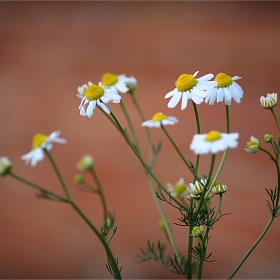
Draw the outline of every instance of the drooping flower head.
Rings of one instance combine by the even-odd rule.
[[[201,226],[197,226],[193,227],[192,232],[191,236],[192,235],[194,237],[198,237],[204,232],[204,228],[200,225]]]
[[[188,192],[187,185],[185,183],[183,178],[180,178],[178,182],[173,185],[171,183],[167,183],[168,190],[173,197],[186,198],[188,198]]]
[[[160,112],[155,114],[154,114],[151,120],[146,121],[142,123],[142,126],[151,127],[160,127],[162,123],[162,125],[173,125],[179,122],[177,118],[172,116],[168,116]]]
[[[1,156],[0,159],[0,176],[3,176],[9,173],[12,167],[12,163],[11,162],[7,157]]]
[[[193,74],[184,74],[180,75],[175,83],[175,89],[167,93],[164,98],[168,98],[171,97],[167,105],[170,108],[174,108],[179,102],[182,98],[181,106],[181,110],[183,110],[187,107],[188,99],[192,99],[193,102],[197,104],[201,104],[206,95],[205,91],[210,89],[217,85],[217,82],[209,80],[215,75],[211,74],[205,75],[199,78],[195,78],[199,71],[197,71]]]
[[[131,90],[135,90],[135,89],[137,85],[137,80],[133,76],[129,77],[123,74],[121,75],[117,75],[107,72],[102,75],[101,82],[102,85],[111,87],[113,89],[122,93],[126,93]]]
[[[190,193],[192,198],[199,200],[201,198],[201,194],[203,193],[204,188],[207,183],[207,181],[206,179],[202,179],[199,181],[195,181],[194,183],[190,183],[190,188],[188,188],[188,189]]]
[[[215,101],[218,103],[224,101],[226,105],[231,105],[231,101],[233,98],[236,103],[240,103],[243,96],[243,89],[234,81],[242,78],[238,76],[231,77],[228,75],[224,73],[218,73],[215,78],[216,79],[213,80],[217,82],[217,86],[207,90],[206,95],[205,102],[211,104],[209,105],[213,105]]]
[[[246,152],[251,153],[256,153],[259,149],[260,143],[258,139],[253,136],[252,137],[251,135],[250,140],[251,141],[247,142],[246,149],[245,147]]]
[[[54,131],[56,132],[53,132],[48,136],[44,134],[39,133],[34,135],[33,137],[32,144],[32,150],[28,153],[22,156],[21,159],[24,160],[26,164],[31,163],[32,166],[35,166],[39,161],[43,160],[44,156],[44,150],[45,150],[49,151],[52,147],[52,143],[62,143],[62,144],[66,143],[66,140],[58,137],[60,133],[59,131]]]
[[[237,147],[238,143],[237,140],[240,134],[236,133],[221,133],[217,131],[210,131],[209,133],[205,134],[197,134],[193,136],[193,138],[192,142],[190,146],[190,149],[194,151],[195,154],[205,154],[210,153],[215,154],[218,152],[226,150],[228,148],[233,148]]]
[[[100,107],[108,114],[110,114],[109,108],[104,104],[110,101],[114,103],[120,103],[121,97],[115,89],[111,89],[110,87],[101,85],[101,83],[98,85],[88,82],[88,84],[85,84],[80,87],[78,87],[78,96],[82,99],[80,105],[79,104],[80,115],[85,116],[91,117],[93,114],[96,107],[96,105]]]
[[[277,93],[273,93],[269,94],[268,92],[267,97],[261,96],[260,99],[261,106],[265,109],[270,109],[277,105]]]

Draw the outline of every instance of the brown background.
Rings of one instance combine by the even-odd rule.
[[[186,110],[168,109],[163,95],[174,88],[174,82],[180,74],[200,71],[199,75],[222,72],[243,77],[239,82],[245,93],[241,103],[231,105],[231,131],[240,133],[239,148],[230,151],[219,182],[228,184],[228,191],[224,197],[223,213],[232,213],[216,224],[211,236],[209,250],[217,262],[205,264],[204,278],[226,278],[259,235],[269,218],[264,187],[273,188],[276,183],[275,167],[263,152],[252,156],[245,152],[244,148],[251,135],[262,139],[264,133],[278,133],[270,112],[262,109],[259,102],[260,95],[279,91],[280,41],[280,32],[279,2],[0,2],[0,87],[1,91],[0,114],[0,154],[7,156],[12,160],[15,172],[58,193],[63,193],[47,159],[41,162],[34,168],[23,163],[20,157],[30,150],[32,136],[39,132],[48,134],[56,130],[61,130],[62,136],[68,140],[68,145],[55,145],[52,151],[73,195],[77,202],[99,228],[102,218],[99,198],[79,191],[72,178],[76,172],[75,164],[82,155],[91,153],[96,160],[96,168],[104,188],[110,211],[116,210],[118,231],[112,242],[112,249],[123,268],[122,274],[124,278],[182,278],[168,272],[157,264],[152,262],[140,265],[134,262],[140,246],[145,246],[148,238],[155,243],[159,238],[165,243],[165,235],[156,227],[160,218],[152,199],[142,168],[120,135],[98,110],[91,119],[80,116],[77,108],[80,100],[76,96],[77,87],[89,81],[97,83],[104,72],[133,75],[138,79],[137,98],[147,118],[159,111],[178,117],[180,124],[167,128],[186,157],[196,159],[188,148],[196,128],[191,102]],[[34,190],[9,178],[2,178],[0,182],[0,278],[111,278],[105,268],[105,254],[98,240],[72,208],[62,203],[36,199]],[[261,243],[237,274],[235,278],[280,278],[279,257],[279,219],[277,219]],[[192,178],[160,129],[152,129],[153,142],[163,139],[163,148],[154,171],[163,184],[176,182],[182,175],[188,183]],[[203,104],[198,107],[201,119],[201,127],[203,134],[214,128],[225,132],[225,110],[223,104],[208,105]],[[140,126],[141,122],[128,96],[123,96],[123,100],[134,121],[143,152],[147,152],[144,131]],[[187,249],[187,228],[172,225],[176,243],[184,253]],[[127,127],[119,106],[110,104],[112,110],[123,125]],[[209,156],[203,156],[201,160],[200,175],[208,172]],[[177,212],[163,205],[172,224],[178,220]],[[279,107],[275,107],[279,116]]]

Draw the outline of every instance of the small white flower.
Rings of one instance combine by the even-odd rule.
[[[151,120],[146,121],[142,123],[142,126],[151,127],[160,127],[162,123],[162,125],[173,125],[177,123],[178,123],[178,119],[176,117],[170,116],[170,117],[160,112],[161,113],[158,113],[154,114]]]
[[[206,92],[205,91],[210,89],[217,85],[217,82],[213,81],[208,81],[213,78],[214,74],[208,74],[203,76],[199,78],[195,78],[199,71],[196,71],[193,75],[189,74],[184,74],[180,75],[175,83],[175,89],[166,94],[164,98],[168,98],[171,97],[167,105],[170,108],[174,108],[179,102],[182,98],[181,109],[182,111],[187,107],[188,99],[192,99],[193,102],[197,104],[201,104],[203,100],[206,96]]]
[[[86,155],[82,157],[76,165],[76,166],[78,170],[83,172],[87,171],[93,166],[94,162],[94,161],[91,155]]]
[[[187,185],[185,183],[183,178],[180,178],[178,182],[173,186],[171,183],[167,183],[168,190],[173,197],[188,198],[188,192]]]
[[[44,150],[45,150],[49,151],[52,147],[52,143],[59,143],[63,144],[66,143],[66,140],[58,137],[60,133],[59,131],[54,131],[56,132],[52,132],[49,136],[39,133],[33,136],[32,145],[32,150],[28,153],[22,156],[21,159],[25,161],[26,164],[31,163],[32,166],[35,166],[39,161],[43,160],[44,156]]]
[[[268,109],[272,108],[277,105],[277,93],[273,93],[269,94],[268,92],[267,97],[261,96],[260,99],[261,106],[266,109]]]
[[[242,78],[238,76],[231,77],[224,73],[218,73],[215,78],[216,79],[213,80],[217,82],[217,86],[207,90],[206,95],[205,102],[211,104],[209,105],[213,105],[217,100],[217,103],[224,101],[226,105],[231,105],[231,100],[234,99],[236,103],[240,103],[243,96],[243,89],[234,81]]]
[[[102,85],[111,87],[113,89],[122,93],[126,93],[131,89],[135,89],[137,84],[137,80],[133,76],[129,77],[123,74],[121,75],[117,75],[113,74],[106,72],[108,73],[103,74],[102,78],[101,79],[101,83]]]
[[[212,192],[215,194],[222,194],[226,192],[227,190],[227,186],[225,185],[217,184],[219,185],[215,185],[212,189]]]
[[[12,167],[12,163],[11,162],[7,157],[1,156],[0,159],[0,176],[4,176],[4,175],[8,174]]]
[[[107,86],[102,86],[100,82],[99,85],[92,84],[91,82],[88,82],[88,86],[87,84],[85,84],[80,87],[78,87],[78,97],[82,98],[80,105],[79,104],[80,115],[85,116],[91,117],[93,114],[94,110],[96,107],[96,105],[101,107],[107,114],[111,114],[109,108],[104,104],[110,101],[114,103],[120,103],[121,97],[116,90],[113,89]]]
[[[195,154],[205,154],[210,153],[215,154],[218,152],[226,150],[228,148],[233,148],[237,147],[238,143],[237,140],[240,134],[236,133],[221,133],[217,131],[210,131],[209,133],[205,134],[198,134],[194,135],[192,142],[189,149],[193,150]]]

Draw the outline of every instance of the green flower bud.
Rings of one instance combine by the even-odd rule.
[[[80,183],[81,185],[84,181],[84,176],[80,174],[76,174],[74,177],[74,182],[79,185]]]
[[[272,141],[273,137],[273,135],[271,134],[266,134],[265,133],[264,138],[265,143],[268,143]]]

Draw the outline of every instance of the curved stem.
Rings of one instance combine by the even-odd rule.
[[[193,106],[195,114],[196,120],[197,130],[197,134],[198,134],[202,133],[200,131],[200,123],[199,116],[196,104],[193,102],[192,101],[193,105]],[[195,168],[196,174],[198,174],[198,170],[200,157],[200,155],[199,153],[196,157],[196,164]],[[195,183],[196,178],[195,176],[193,180]]]
[[[68,198],[67,200],[66,198],[56,194],[55,193],[40,186],[32,182],[25,179],[10,171],[9,174],[9,175],[15,179],[40,191],[43,193],[47,194],[64,202],[68,202]]]
[[[196,172],[193,170],[191,166],[186,160],[182,154],[180,150],[175,143],[163,125],[161,125],[161,127],[163,130],[165,134],[177,152],[183,161],[194,176],[195,176],[196,180],[200,180],[199,179]]]
[[[240,268],[245,261],[255,248],[259,243],[266,233],[273,221],[275,217],[273,216],[272,216],[269,221],[265,228],[259,237],[250,249],[242,259],[235,269],[234,270],[230,275],[228,278],[229,279],[231,279],[236,273]]]
[[[149,153],[149,166],[153,161],[152,157],[153,153],[153,145],[151,136],[150,131],[148,127],[145,127],[145,129],[148,141]],[[136,99],[133,91],[129,93],[132,99],[132,101],[135,106],[142,121],[142,122],[146,121],[146,119]]]
[[[90,171],[95,181],[97,189],[98,189],[98,193],[100,196],[102,202],[104,218],[104,220],[105,222],[108,216],[108,213],[107,206],[104,194],[102,188],[101,184],[95,171],[93,167],[92,168],[91,166]]]
[[[279,132],[280,130],[280,125],[276,115],[274,111],[274,108],[273,107],[270,109],[273,115],[275,121],[277,125]]]
[[[69,191],[67,187],[61,174],[59,169],[50,152],[51,151],[45,150],[44,150],[52,165],[62,186],[66,194],[69,201],[73,200],[72,199]]]
[[[138,158],[145,169],[151,176],[162,190],[167,194],[169,198],[175,202],[175,203],[183,208],[184,208],[184,205],[182,204],[173,197],[166,189],[157,178],[151,170],[147,165],[139,153],[139,152],[127,136],[119,122],[112,112],[111,111],[111,115],[115,121],[119,129],[124,137],[126,141],[137,157]]]
[[[120,271],[116,262],[116,260],[111,250],[106,241],[100,233],[91,222],[87,217],[76,204],[74,201],[69,201],[69,202],[73,207],[76,211],[88,225],[93,231],[101,242],[103,246],[105,249],[108,259],[109,262],[113,270],[115,279],[122,279],[120,273]]]
[[[137,147],[138,147],[138,144],[136,136],[135,131],[130,118],[124,105],[122,101],[121,100],[120,105],[122,110],[129,127],[132,137],[134,145]]]

